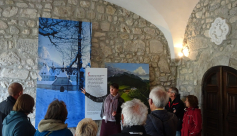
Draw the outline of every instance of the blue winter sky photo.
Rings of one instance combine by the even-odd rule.
[[[38,53],[38,63],[39,75],[37,79],[36,107],[36,118],[35,125],[37,129],[38,124],[44,117],[46,113],[48,106],[53,100],[58,99],[64,101],[67,106],[68,116],[66,122],[68,125],[68,127],[76,127],[78,123],[81,119],[85,118],[85,96],[78,89],[84,87],[85,82],[84,77],[85,68],[90,67],[90,63],[91,41],[92,26],[90,22],[83,22],[67,20],[56,19],[46,18],[39,18]]]
[[[142,64],[134,63],[107,63],[106,62],[105,67],[110,67],[116,70],[112,73],[115,74],[122,72],[128,72],[138,76],[144,80],[145,78],[145,80],[149,80],[149,64],[140,63]],[[109,75],[107,76],[113,76],[111,75],[107,74]]]

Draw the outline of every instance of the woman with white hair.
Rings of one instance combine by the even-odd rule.
[[[82,120],[78,123],[75,134],[75,136],[96,136],[98,129],[98,127],[96,123],[90,118],[86,118]]]
[[[136,136],[148,136],[146,133],[144,126],[144,125],[146,121],[148,112],[148,108],[146,107],[144,103],[137,99],[133,99],[133,100],[125,102],[121,107],[122,107],[122,120],[123,128],[122,133],[117,134],[111,136],[131,136],[129,135]]]

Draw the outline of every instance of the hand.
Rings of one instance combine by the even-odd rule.
[[[174,110],[173,113],[176,113],[176,110]]]
[[[116,114],[115,110],[112,114],[112,116],[115,116]]]
[[[82,91],[81,91],[84,95],[86,93],[85,88],[81,88]]]

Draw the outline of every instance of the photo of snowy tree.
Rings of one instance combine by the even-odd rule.
[[[85,96],[80,92],[80,88],[83,88],[85,85],[85,78],[84,74],[86,68],[90,67],[91,38],[92,28],[92,24],[89,22],[83,22],[66,20],[47,18],[39,18],[38,53],[38,63],[39,75],[37,79],[36,109],[36,118],[35,125],[37,129],[38,124],[44,117],[46,113],[48,106],[54,99],[58,99],[64,101],[66,104],[68,112],[68,118],[65,123],[68,123],[68,127],[76,127],[79,121],[85,117]]]

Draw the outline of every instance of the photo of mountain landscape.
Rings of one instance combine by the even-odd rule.
[[[126,101],[128,101],[134,98],[138,98],[139,99],[147,105],[148,105],[147,99],[149,95],[149,87],[150,89],[149,80],[149,64],[126,63],[106,63],[105,66],[108,70],[108,84],[115,83],[119,84],[119,93],[122,98]]]

